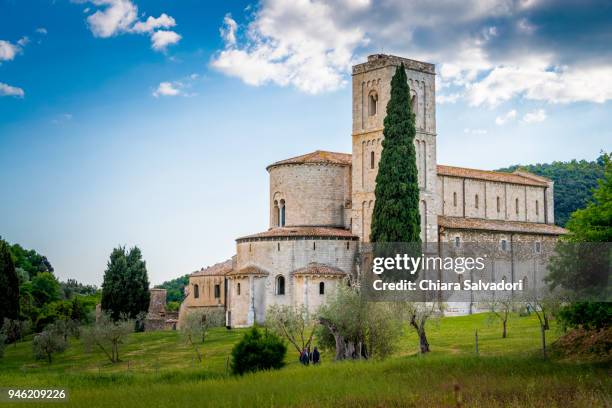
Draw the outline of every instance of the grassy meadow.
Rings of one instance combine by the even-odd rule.
[[[232,347],[241,337],[243,330],[214,329],[203,346],[204,360],[201,364],[195,360],[193,351],[182,343],[178,332],[133,333],[120,354],[122,362],[112,366],[100,352],[86,353],[78,340],[71,340],[71,348],[57,356],[51,365],[33,359],[30,340],[7,347],[4,358],[0,359],[0,387],[38,388],[61,387],[70,391],[69,406],[106,407],[261,406],[272,407],[297,406],[301,407],[320,406],[340,407],[371,406],[385,407],[422,406],[463,406],[488,407],[523,406],[552,407],[563,406],[612,406],[610,366],[540,358],[540,333],[536,317],[513,317],[509,324],[509,337],[501,340],[501,326],[486,314],[443,318],[430,324],[428,334],[432,352],[425,356],[419,355],[416,335],[408,328],[395,355],[384,361],[372,361],[333,363],[331,353],[323,353],[321,366],[302,367],[297,361],[297,352],[289,347],[286,367],[281,370],[234,377],[228,375],[228,357]],[[547,334],[549,344],[561,334],[554,326]],[[479,357],[474,352],[474,330],[479,333]]]

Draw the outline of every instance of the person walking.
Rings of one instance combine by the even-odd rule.
[[[316,346],[314,349],[312,353],[312,361],[314,365],[315,365],[319,364],[320,360],[320,354]]]

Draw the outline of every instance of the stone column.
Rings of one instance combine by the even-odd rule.
[[[249,307],[247,317],[247,324],[248,326],[252,326],[254,324],[255,320],[254,296],[254,292],[255,288],[254,283],[254,278],[251,274],[251,276],[249,276],[249,297],[250,295],[249,303]]]

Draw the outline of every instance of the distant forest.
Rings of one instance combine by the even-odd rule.
[[[564,227],[571,213],[578,209],[586,206],[587,202],[591,199],[593,189],[597,187],[597,180],[603,177],[604,169],[603,154],[593,161],[588,161],[584,160],[578,161],[574,160],[567,162],[561,162],[557,161],[547,164],[523,165],[514,165],[507,168],[500,169],[497,171],[510,172],[517,170],[523,170],[541,176],[546,177],[554,181],[554,201],[555,223]]]
[[[161,288],[167,290],[167,302],[182,302],[184,298],[184,288],[188,283],[189,279],[189,275],[187,273],[186,275],[167,281],[163,282],[161,285],[157,285],[156,288]]]

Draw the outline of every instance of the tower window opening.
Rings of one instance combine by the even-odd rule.
[[[239,283],[237,283],[237,295],[239,296],[241,293],[241,284]]]
[[[368,99],[369,101],[369,116],[375,116],[377,113],[377,108],[378,96],[375,92],[371,92]]]
[[[479,197],[477,193],[475,196],[475,208],[478,209],[479,207]]]
[[[346,249],[349,250],[350,248],[350,242],[346,242]]]
[[[507,241],[506,239],[502,239],[501,242],[501,249],[502,251],[506,251],[507,249]]]
[[[316,242],[313,242],[313,250],[316,250]]]
[[[535,202],[535,210],[536,216],[539,215],[539,202],[537,199]]]
[[[320,282],[319,285],[319,293],[320,295],[324,295],[325,293],[325,284],[324,282]]]
[[[515,211],[516,215],[519,215],[519,200],[517,197],[515,200]]]
[[[221,291],[220,286],[219,284],[215,284],[214,287],[214,297],[216,298],[220,298],[221,296]]]
[[[280,221],[280,225],[281,227],[285,226],[285,222],[286,210],[285,211],[286,205],[285,201],[284,199],[280,201],[280,218],[279,216]]]
[[[500,198],[501,197],[497,196],[496,201],[497,212],[499,213],[500,211]]]
[[[277,243],[277,251],[280,251],[280,243]]]
[[[460,237],[458,236],[456,236],[454,242],[455,247],[459,248],[458,247],[460,246]]]
[[[285,278],[281,275],[279,275],[276,279],[276,294],[279,295],[285,295]]]
[[[457,193],[455,192],[453,192],[453,206],[456,207],[457,205]]]
[[[194,286],[194,298],[199,298],[199,287],[196,283]]]
[[[374,169],[375,167],[375,153],[373,150],[370,154],[370,163],[371,169]]]

